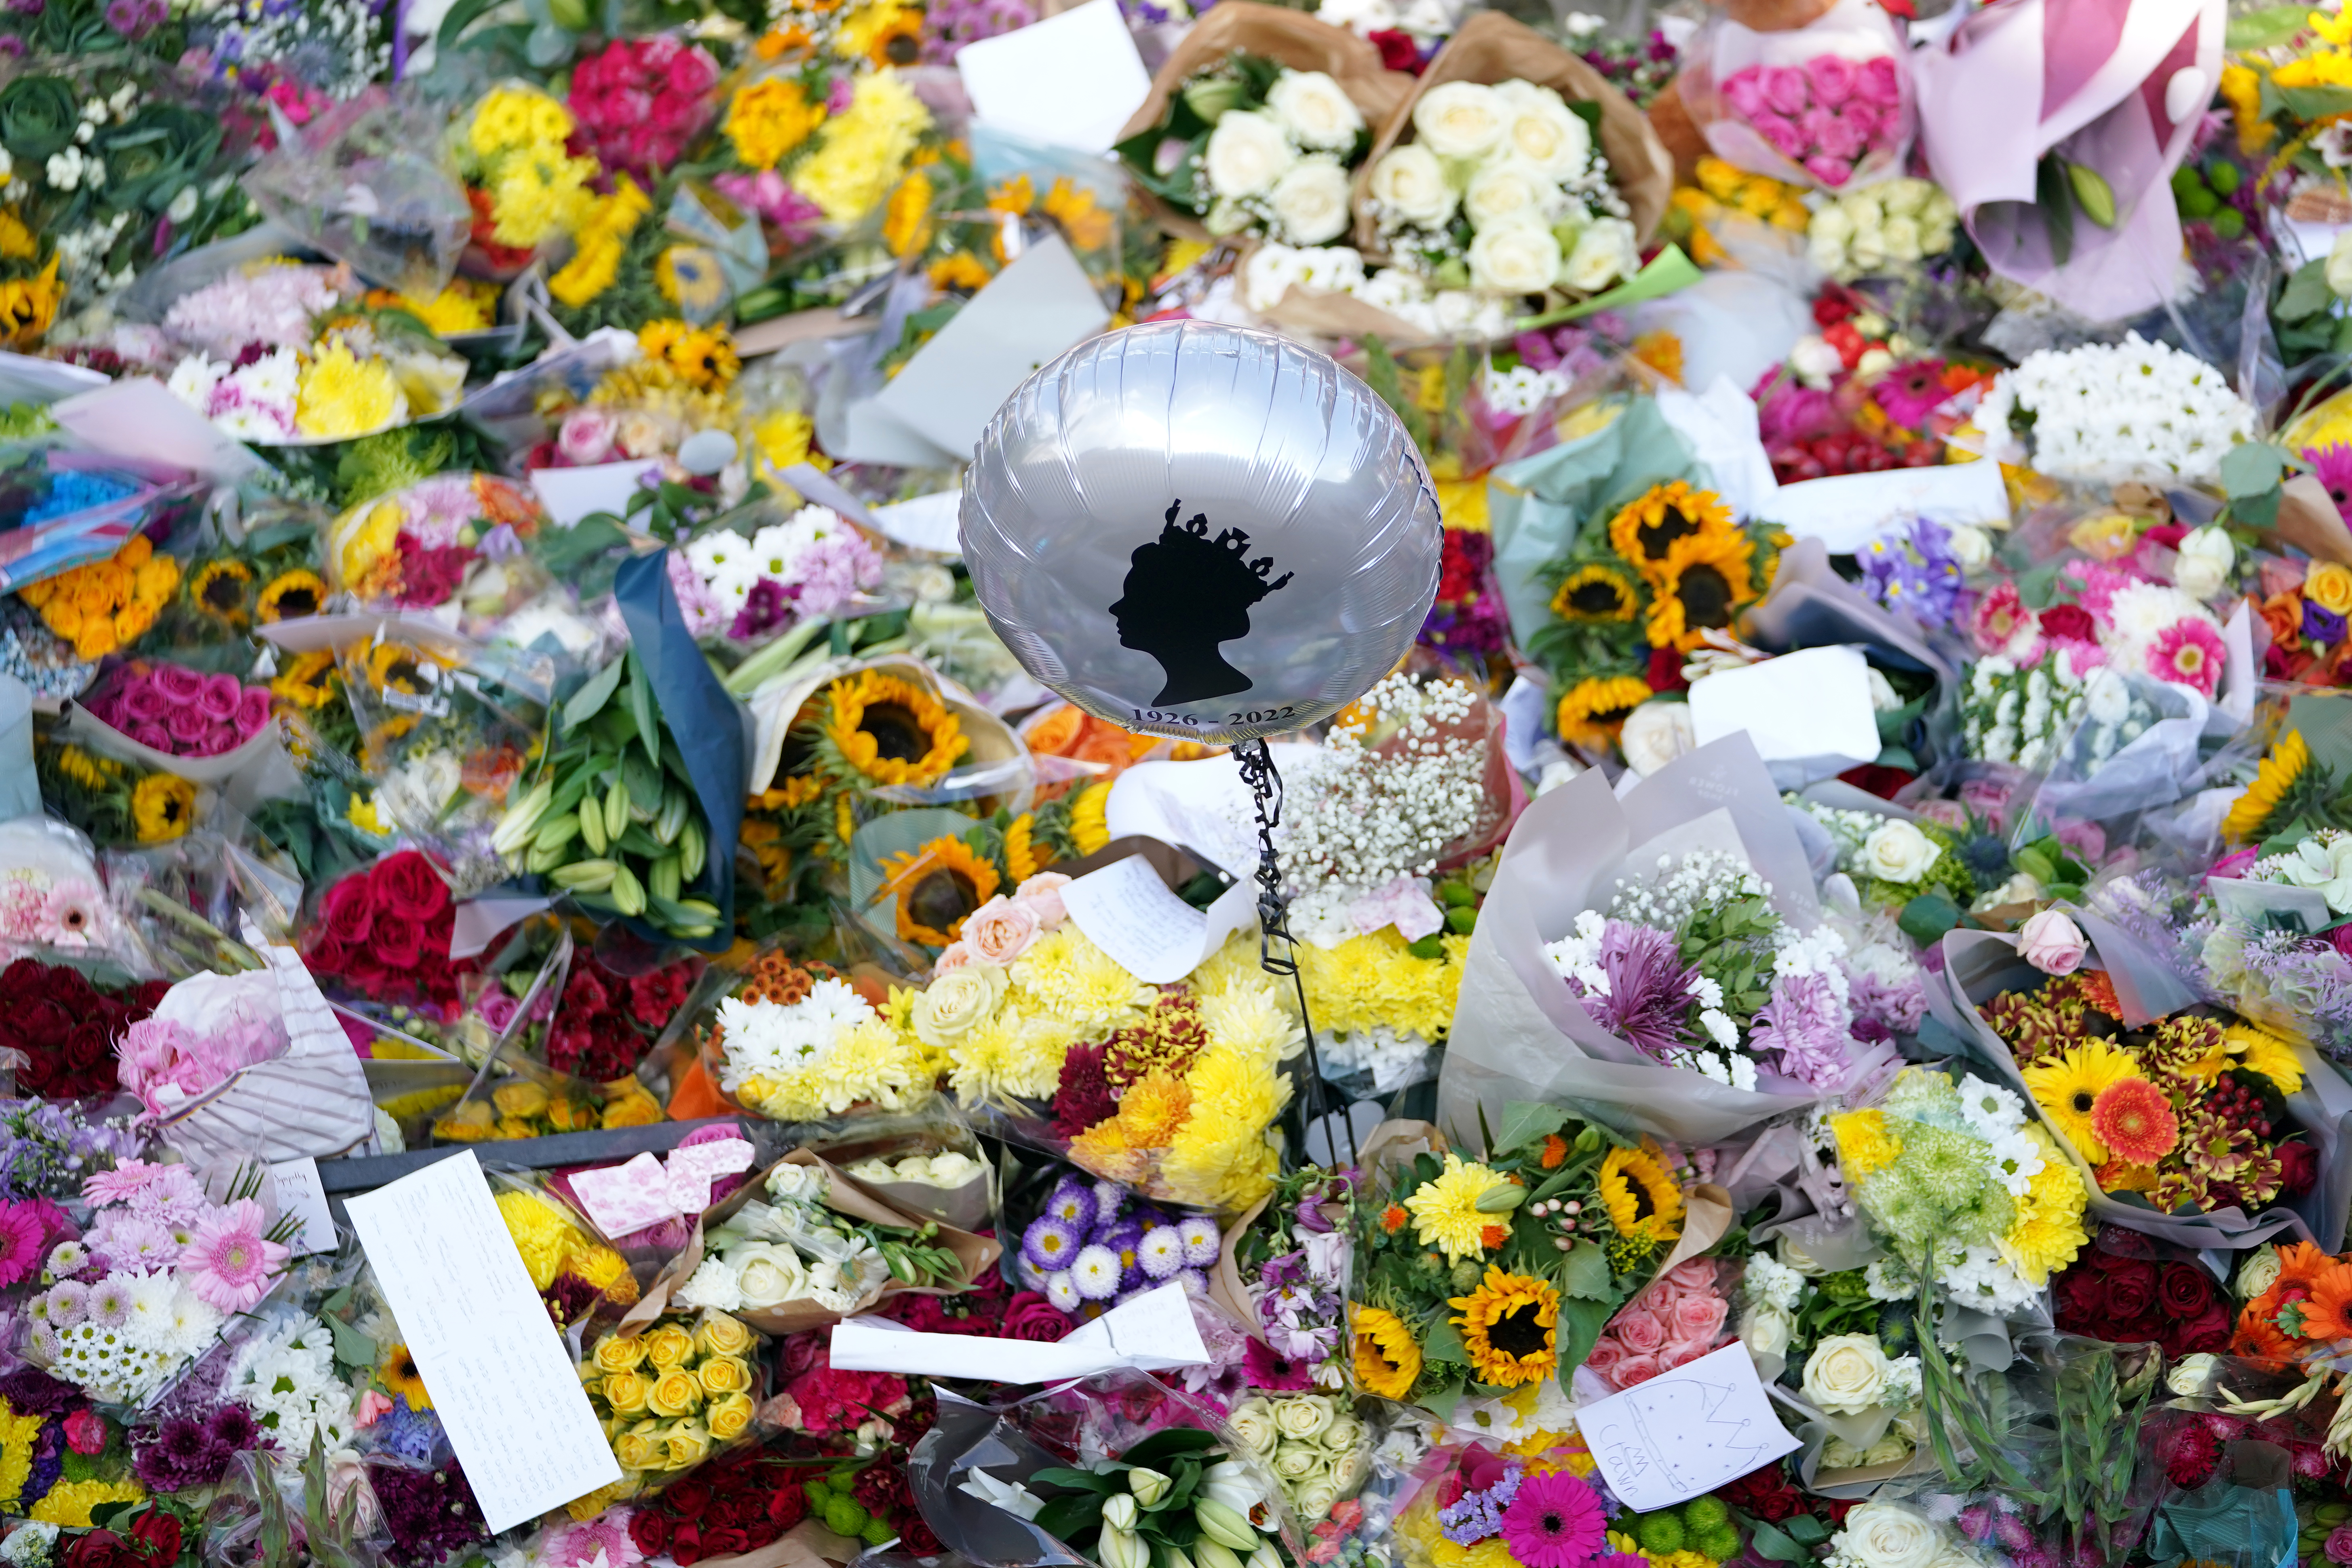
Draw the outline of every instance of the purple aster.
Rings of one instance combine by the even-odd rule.
[[[1185,1247],[1185,1263],[1196,1268],[1205,1268],[1215,1263],[1221,1255],[1221,1237],[1214,1221],[1204,1216],[1190,1215],[1179,1221],[1178,1228]]]
[[[1597,1021],[1647,1054],[1659,1058],[1682,1047],[1696,971],[1683,966],[1675,941],[1667,933],[1644,926],[1609,919],[1599,946],[1597,963],[1609,983],[1607,994],[1582,996],[1582,1004]]]
[[[1848,1071],[1851,1014],[1830,977],[1822,974],[1780,975],[1773,983],[1769,1002],[1755,1015],[1748,1043],[1755,1051],[1777,1053],[1780,1071],[1817,1089],[1827,1090],[1842,1084]]]
[[[1097,1205],[1091,1187],[1086,1183],[1066,1179],[1055,1188],[1045,1207],[1045,1214],[1085,1232],[1095,1222]]]
[[[1081,1228],[1049,1214],[1041,1216],[1028,1226],[1023,1237],[1023,1254],[1034,1268],[1049,1271],[1066,1268],[1085,1243],[1085,1234]]]

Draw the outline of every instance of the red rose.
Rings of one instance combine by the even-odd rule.
[[[1688,683],[1682,674],[1686,657],[1671,647],[1652,650],[1645,677],[1646,683],[1655,692],[1667,692],[1688,689]]]
[[[26,1064],[16,1070],[16,1082],[19,1090],[28,1090],[36,1094],[45,1094],[55,1081],[59,1065],[49,1056],[35,1054],[28,1056]]]
[[[365,942],[376,913],[375,896],[371,877],[365,874],[356,874],[345,877],[328,890],[321,906],[321,921],[327,931],[336,940],[346,946]]]
[[[371,943],[375,959],[385,971],[404,973],[416,969],[425,952],[425,933],[419,925],[405,919],[385,914],[376,918]]]
[[[674,1561],[686,1568],[699,1561],[704,1553],[699,1527],[691,1521],[676,1523],[671,1532],[667,1549]]]
[[[2096,638],[2095,624],[2091,615],[2079,605],[2061,604],[2042,611],[2039,619],[2045,637],[2093,643]]]
[[[699,1520],[711,1501],[711,1491],[708,1483],[695,1477],[689,1476],[670,1486],[663,1496],[663,1500],[677,1515],[687,1520]]]
[[[142,1515],[132,1526],[131,1535],[134,1545],[142,1549],[148,1563],[159,1565],[175,1563],[180,1554],[182,1543],[182,1523],[176,1517],[160,1510],[153,1510]]]
[[[331,935],[322,934],[312,942],[306,959],[307,965],[314,974],[338,976],[347,973],[350,964],[350,954],[346,947]]]
[[[1042,1293],[1024,1290],[1013,1296],[1003,1319],[1001,1332],[1003,1337],[1037,1342],[1057,1342],[1070,1332],[1075,1326],[1067,1316],[1053,1305]]]
[[[449,909],[449,889],[424,856],[416,851],[407,849],[379,862],[371,874],[374,901],[379,913],[388,913],[414,922],[424,922]]]
[[[748,1531],[739,1528],[723,1528],[705,1532],[703,1545],[706,1552],[713,1555],[730,1555],[747,1551],[751,1543]]]
[[[90,1071],[110,1056],[110,1043],[104,1028],[96,1023],[85,1022],[76,1027],[66,1042],[65,1056],[71,1067],[79,1071]]]
[[[806,1516],[808,1505],[804,1492],[797,1486],[787,1485],[772,1493],[767,1501],[766,1515],[771,1524],[775,1526],[780,1533],[795,1526]]]
[[[2231,1315],[2227,1305],[2217,1298],[2198,1316],[2170,1324],[2164,1347],[2168,1354],[2177,1359],[2192,1353],[2221,1352],[2229,1345],[2231,1331]]]
[[[144,1568],[144,1561],[119,1536],[109,1531],[92,1530],[73,1543],[63,1558],[65,1568]]]
[[[1423,66],[1418,47],[1411,35],[1400,29],[1381,29],[1370,32],[1365,37],[1380,49],[1385,69],[1418,75]]]
[[[2136,1260],[2118,1260],[2120,1266],[2105,1272],[2105,1310],[2112,1318],[2120,1322],[2138,1319],[2154,1304],[2158,1284],[2156,1269],[2151,1264]]]
[[[45,1001],[33,1005],[17,1016],[17,1027],[21,1036],[35,1051],[59,1049],[63,1047],[76,1022],[74,1016],[57,1002]]]
[[[2319,1169],[2319,1163],[2315,1148],[2308,1142],[2296,1140],[2281,1143],[2273,1150],[2280,1165],[2284,1194],[2291,1198],[2307,1194],[2315,1186]]]
[[[2212,1300],[2213,1288],[2210,1279],[2200,1267],[2189,1264],[2175,1263],[2167,1265],[2162,1272],[2158,1293],[2159,1306],[2168,1316],[2177,1319],[2187,1319],[2198,1317]]]
[[[942,1552],[942,1544],[919,1514],[911,1514],[899,1524],[902,1549],[918,1556],[929,1557]]]
[[[635,1511],[631,1518],[629,1527],[632,1540],[640,1551],[649,1557],[660,1554],[667,1549],[669,1535],[669,1521],[663,1515],[652,1508],[643,1508]]]

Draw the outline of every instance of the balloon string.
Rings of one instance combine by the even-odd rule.
[[[1258,885],[1257,907],[1261,928],[1261,963],[1265,973],[1292,978],[1305,1033],[1313,1086],[1309,1095],[1314,1108],[1309,1125],[1330,1115],[1328,1086],[1321,1072],[1312,1021],[1296,953],[1297,942],[1286,926],[1286,901],[1282,895],[1282,879],[1272,836],[1280,820],[1284,788],[1266,741],[1260,737],[1234,746],[1242,779],[1253,796],[1259,837],[1259,858],[1255,879]],[[1342,1113],[1351,1165],[1360,1163],[1351,1114]],[[1279,956],[1273,946],[1277,940],[1286,947]],[[1327,1128],[1327,1142],[1335,1152],[1337,1146]]]

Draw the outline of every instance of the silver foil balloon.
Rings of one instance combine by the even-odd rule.
[[[1367,385],[1324,355],[1275,335],[1197,321],[1140,325],[1085,342],[1030,376],[994,415],[968,472],[961,506],[961,545],[981,605],[1000,637],[1032,676],[1088,712],[1135,731],[1227,743],[1298,730],[1331,716],[1388,673],[1411,647],[1434,600],[1443,543],[1439,508],[1423,464],[1401,420]]]

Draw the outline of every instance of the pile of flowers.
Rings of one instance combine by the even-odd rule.
[[[476,216],[476,237],[496,265],[519,265],[552,237],[575,226],[591,198],[585,185],[600,172],[593,159],[571,156],[565,144],[578,128],[572,113],[546,93],[526,87],[502,86],[485,95],[476,107],[457,146],[458,162]]]
[[[2027,356],[2017,369],[2000,374],[1976,412],[1974,424],[1990,439],[2026,451],[2035,469],[2053,479],[2091,483],[2213,481],[2231,445],[2253,438],[2255,413],[2213,366],[2168,344],[2145,342],[2133,331],[2119,344],[2089,343],[2068,351],[2042,350]]]
[[[922,1039],[909,1031],[907,1003],[895,999],[887,1010],[876,1006],[840,975],[823,963],[794,964],[775,950],[757,959],[730,994],[721,998],[701,1047],[706,1062],[716,1063],[719,1087],[747,1108],[779,1121],[809,1121],[866,1105],[887,1110],[913,1109],[929,1099],[932,1087]]]
[[[881,584],[884,557],[864,531],[827,508],[810,504],[748,536],[725,527],[703,533],[669,556],[670,576],[690,630],[698,637],[720,637],[738,643],[758,643],[804,620],[829,618]]]
[[[1174,193],[1217,236],[1250,234],[1293,247],[1322,246],[1343,234],[1349,225],[1349,172],[1370,144],[1365,117],[1339,83],[1324,72],[1298,70],[1238,53],[1188,79],[1176,96],[1160,136],[1139,137],[1129,144],[1156,184]]]
[[[336,587],[373,606],[429,611],[457,598],[479,615],[503,612],[544,579],[524,561],[525,547],[545,524],[544,512],[529,490],[498,475],[453,473],[436,476],[354,509],[337,521],[329,537],[327,557]]]
[[[448,887],[420,851],[402,850],[336,882],[324,893],[304,956],[307,965],[323,980],[340,981],[371,1001],[410,1000],[453,1009],[459,1000],[459,976],[471,964],[448,958],[456,915]]]
[[[152,1013],[168,987],[163,981],[151,981],[119,991],[99,987],[78,969],[27,958],[16,961],[0,972],[0,1046],[23,1057],[14,1071],[17,1089],[52,1101],[100,1097],[113,1093],[118,1082],[112,1053],[116,1041]]]
[[[1366,201],[1384,247],[1400,263],[1440,282],[1508,296],[1541,294],[1557,288],[1578,295],[1593,295],[1633,275],[1641,265],[1629,209],[1614,186],[1590,125],[1550,89],[1516,79],[1492,87],[1457,79],[1423,93],[1412,113],[1415,141],[1391,149],[1372,168]]]
[[[1343,1386],[1349,1352],[1344,1308],[1350,1281],[1352,1255],[1349,1223],[1354,1184],[1346,1172],[1328,1173],[1310,1165],[1284,1178],[1270,1196],[1261,1220],[1244,1234],[1234,1263],[1256,1321],[1244,1352],[1250,1386],[1273,1391]]]
[[[779,1164],[769,1175],[763,1190],[770,1202],[749,1201],[705,1236],[705,1259],[672,1296],[678,1307],[755,1313],[793,1302],[808,1301],[827,1311],[846,1315],[873,1301],[893,1279],[921,1287],[965,1284],[963,1266],[951,1250],[936,1243],[936,1224],[919,1231],[851,1220],[829,1207],[830,1177],[814,1165]]]
[[[136,742],[169,755],[202,758],[221,755],[253,739],[271,722],[271,694],[265,686],[247,686],[231,674],[205,675],[177,664],[144,661],[120,666],[101,689],[83,701],[93,716]]]
[[[1784,364],[1767,373],[1751,391],[1759,408],[1759,431],[1780,481],[1789,483],[1843,474],[1934,466],[1945,458],[1945,437],[1962,422],[1958,415],[1941,412],[1952,398],[1990,379],[1987,373],[1958,361],[1931,356],[1869,297],[1832,282],[1822,287],[1811,304],[1814,331],[1798,338]],[[1979,533],[1960,545],[1973,563],[1981,564],[1990,547]],[[1872,198],[1859,192],[1844,200],[1864,204]]]
[[[2232,1332],[2232,1316],[2227,1290],[2194,1258],[2168,1258],[2148,1237],[2120,1226],[2103,1226],[2074,1264],[2053,1279],[2053,1300],[2056,1326],[2067,1332],[2117,1342],[2152,1342],[2160,1345],[2169,1360],[2225,1351]]]
[[[1076,1318],[1087,1317],[1132,1296],[1176,1280],[1198,1295],[1208,1291],[1207,1269],[1215,1267],[1223,1249],[1216,1222],[1203,1215],[1178,1215],[1139,1200],[1119,1183],[1070,1173],[1055,1184],[1042,1212],[1023,1232],[1016,1267],[1023,1284],[1042,1292],[1055,1308]]]
[[[136,642],[151,629],[179,588],[182,573],[176,558],[157,552],[143,532],[130,539],[113,557],[26,584],[18,595],[37,613],[49,632],[71,644],[78,658],[93,661]]]

